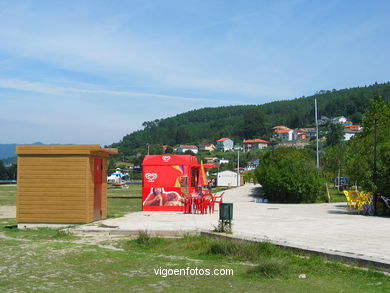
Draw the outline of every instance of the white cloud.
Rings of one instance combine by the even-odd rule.
[[[207,98],[186,97],[169,95],[149,93],[127,91],[123,91],[104,89],[100,88],[92,89],[90,84],[88,84],[88,88],[81,88],[61,87],[55,86],[45,83],[39,82],[35,82],[23,80],[11,79],[0,79],[0,88],[4,88],[31,92],[38,93],[60,96],[73,96],[76,94],[95,94],[107,96],[121,96],[133,98],[149,98],[154,99],[186,101],[213,102],[226,103],[222,100]]]

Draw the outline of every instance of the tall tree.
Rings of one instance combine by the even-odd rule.
[[[377,191],[383,194],[388,194],[390,187],[390,104],[381,99],[371,101],[369,109],[364,113],[363,120],[363,132],[358,134],[348,145],[346,156],[346,166],[347,172],[353,181],[357,181],[359,185],[368,190],[373,192]],[[377,184],[373,181],[374,145],[375,120],[377,123]]]
[[[6,180],[8,179],[8,175],[6,167],[4,165],[3,161],[0,160],[0,180]]]
[[[334,146],[338,144],[343,140],[344,132],[344,128],[341,124],[337,123],[330,123],[328,127],[328,132],[326,135],[326,144],[329,146]]]

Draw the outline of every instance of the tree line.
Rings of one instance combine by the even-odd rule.
[[[0,162],[0,180],[16,180],[17,168],[16,164],[12,164],[12,165],[6,167],[4,164],[4,163],[1,159]]]
[[[133,156],[137,154],[145,155],[147,144],[151,151],[156,150],[162,145],[197,144],[213,142],[222,137],[229,137],[236,141],[252,138],[260,138],[267,139],[272,135],[271,128],[276,125],[285,125],[291,128],[306,127],[314,126],[314,99],[317,99],[319,115],[331,117],[344,116],[356,123],[361,123],[364,111],[368,108],[370,99],[377,96],[381,96],[386,100],[390,100],[390,83],[376,84],[373,85],[340,90],[323,90],[311,96],[284,101],[277,101],[260,105],[227,106],[194,110],[164,119],[159,119],[143,122],[143,129],[131,133],[123,137],[121,141],[112,144],[111,147],[117,147],[124,156]]]

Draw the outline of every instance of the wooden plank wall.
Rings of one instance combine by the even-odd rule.
[[[89,222],[89,214],[87,210],[87,193],[90,197],[89,187],[86,178],[89,156],[85,155],[55,155],[51,156],[37,155],[19,155],[18,159],[17,198],[17,222],[22,223],[82,223]]]

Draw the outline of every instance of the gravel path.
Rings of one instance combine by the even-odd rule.
[[[233,220],[233,236],[246,239],[265,240],[280,244],[317,251],[358,257],[390,264],[390,218],[361,216],[347,212],[345,204],[340,203],[334,204],[275,204],[255,203],[254,196],[259,193],[260,186],[250,184],[241,187],[225,191],[224,202],[230,202],[234,203]],[[137,231],[141,230],[156,231],[183,231],[212,230],[218,221],[218,212],[211,215],[190,215],[174,212],[139,212],[128,214],[121,218],[102,220],[103,225],[114,226],[113,230],[128,230]],[[77,230],[84,230],[105,229],[94,224],[77,227]]]

